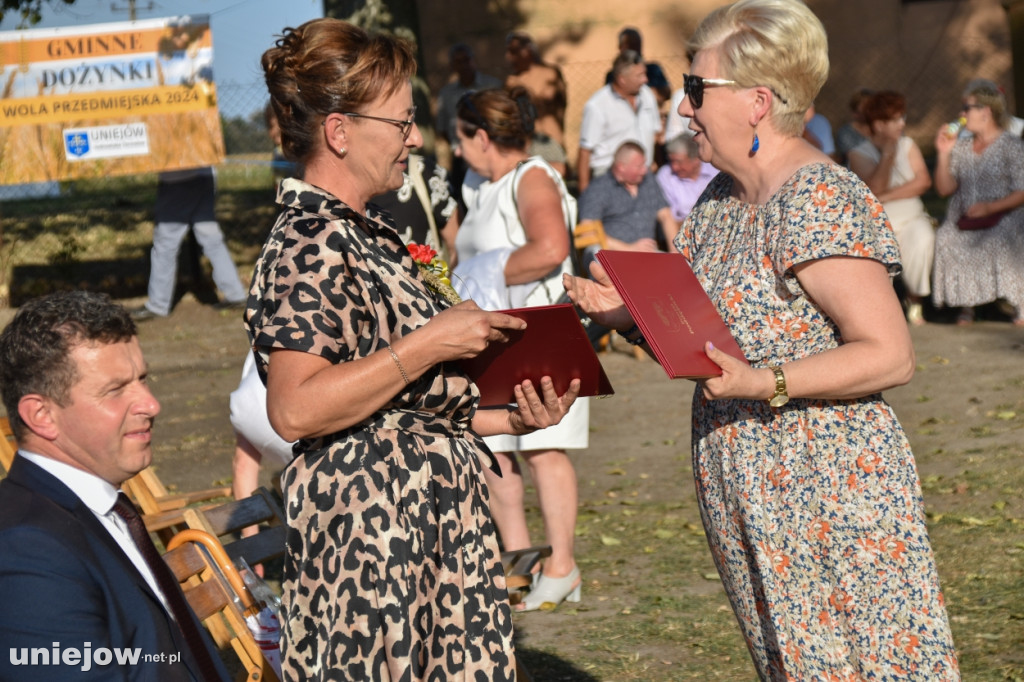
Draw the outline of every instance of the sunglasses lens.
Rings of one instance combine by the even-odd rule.
[[[684,87],[686,95],[689,97],[691,104],[694,109],[698,109],[702,106],[703,92],[703,80],[699,77],[693,76],[688,74],[684,76]]]

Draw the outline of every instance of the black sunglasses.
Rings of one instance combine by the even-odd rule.
[[[708,79],[685,73],[683,74],[684,92],[690,100],[691,105],[695,110],[701,108],[703,102],[704,90],[705,86],[716,86],[735,85],[736,81],[724,79]]]
[[[715,86],[738,85],[736,81],[724,79],[710,78],[704,78],[689,74],[683,73],[684,92],[689,99],[693,109],[698,109],[702,106],[705,86]],[[787,100],[772,88],[768,89],[784,104],[788,104]]]
[[[415,122],[414,122],[416,107],[414,106],[411,110],[410,118],[407,120],[402,120],[386,118],[358,113],[352,112],[339,112],[344,116],[364,118],[388,123],[397,126],[400,130],[403,140],[407,139]]]

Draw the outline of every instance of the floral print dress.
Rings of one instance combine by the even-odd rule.
[[[376,414],[343,432],[299,442],[297,458],[284,470],[283,481],[288,529],[283,588],[282,661],[286,681],[352,680],[513,680],[514,674],[511,614],[481,466],[490,462],[488,449],[469,427],[479,399],[477,388],[452,364],[440,364],[407,386]],[[245,316],[263,380],[270,348],[282,348],[318,354],[334,364],[362,359],[428,322],[444,306],[427,287],[394,228],[369,206],[365,218],[328,193],[295,179],[285,179],[277,197],[284,208],[257,262]]]
[[[771,408],[765,400],[706,400],[698,386],[693,399],[693,455],[697,494],[712,554],[760,677],[766,680],[958,680],[958,668],[926,528],[919,480],[909,444],[890,406],[878,394],[851,400],[792,399],[783,408]],[[886,265],[893,277],[899,272],[899,250],[881,205],[851,171],[833,164],[813,164],[801,169],[764,205],[748,205],[731,196],[732,179],[723,172],[711,184],[675,240],[754,368],[782,364],[837,347],[843,342],[835,323],[807,296],[793,272],[793,265],[830,256],[870,257]]]
[[[1017,316],[1024,316],[1024,207],[1019,207],[1003,216],[997,225],[987,229],[964,231],[957,228],[957,222],[974,203],[997,200],[1017,191],[1024,190],[1024,141],[1006,131],[981,153],[973,152],[973,137],[958,139],[951,153],[950,170],[959,185],[949,203],[945,220],[936,233],[933,299],[936,305],[973,306],[1003,298],[1016,308]]]

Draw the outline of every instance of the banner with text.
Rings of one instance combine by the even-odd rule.
[[[191,168],[216,164],[223,160],[224,149],[214,84],[212,39],[208,15],[191,16],[69,27],[0,32],[0,184],[71,179]]]

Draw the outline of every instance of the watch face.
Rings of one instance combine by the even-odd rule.
[[[788,395],[784,393],[778,394],[772,397],[769,401],[770,406],[775,407],[779,407],[783,406],[788,403],[789,399]]]

